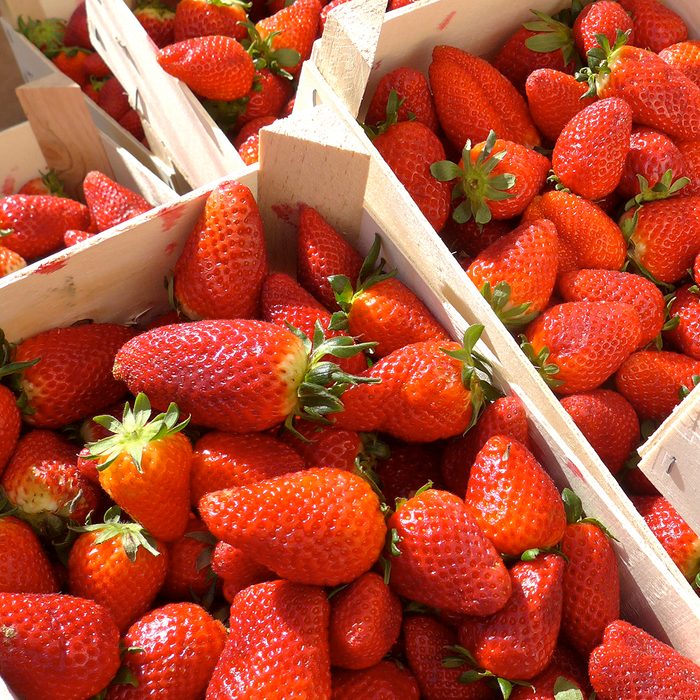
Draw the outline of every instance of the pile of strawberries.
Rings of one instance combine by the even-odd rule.
[[[23,184],[17,193],[0,197],[0,277],[11,273],[62,248],[79,243],[152,209],[152,205],[139,194],[116,182],[101,172],[91,171],[84,178],[81,189],[85,204],[66,195],[59,177],[55,171],[49,170]]]
[[[0,674],[22,699],[83,700],[90,698],[380,698],[391,699],[586,698],[592,688],[600,699],[692,697],[700,681],[700,668],[642,630],[621,620],[617,559],[605,527],[585,515],[573,491],[558,492],[531,445],[524,406],[515,396],[502,396],[490,385],[490,366],[475,348],[482,327],[470,327],[461,343],[454,342],[428,308],[385,266],[378,237],[365,261],[318,212],[302,204],[298,216],[297,278],[269,271],[261,216],[249,188],[230,180],[214,188],[177,262],[170,288],[175,309],[142,328],[103,323],[85,323],[46,331],[2,350],[8,386],[0,386],[0,483],[8,504],[0,523]]]
[[[411,67],[400,67],[382,78],[369,104],[365,122],[376,147],[504,323],[519,333],[522,347],[608,467],[638,498],[635,503],[691,581],[700,569],[698,552],[679,553],[666,540],[651,512],[660,509],[676,520],[676,514],[635,467],[635,447],[668,415],[700,378],[700,169],[700,43],[687,40],[687,28],[681,18],[657,0],[599,0],[583,7],[577,2],[553,18],[538,12],[509,38],[490,62],[452,46],[435,46],[428,78]]]

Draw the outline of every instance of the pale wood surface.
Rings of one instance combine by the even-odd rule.
[[[21,76],[8,42],[4,33],[0,31],[0,64],[3,68],[0,72],[0,130],[18,123],[23,120],[24,116],[15,95],[15,89],[22,81]]]

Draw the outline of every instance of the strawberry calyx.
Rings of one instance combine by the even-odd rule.
[[[360,124],[368,137],[372,140],[378,136],[388,131],[390,127],[398,123],[398,114],[399,110],[405,101],[405,98],[399,98],[398,93],[392,89],[389,94],[385,110],[385,120],[373,126],[371,126],[361,122]],[[414,121],[416,117],[414,113],[408,112],[408,121]]]
[[[219,101],[207,99],[203,100],[203,106],[211,117],[218,125],[224,129],[229,129],[235,127],[246,109],[250,98],[248,95],[233,101]]]
[[[462,199],[463,201],[454,209],[453,218],[457,223],[465,223],[473,217],[478,224],[486,224],[491,220],[492,214],[487,202],[492,201],[500,201],[513,198],[515,194],[511,192],[516,182],[516,176],[510,173],[492,175],[492,171],[505,157],[507,150],[492,153],[497,136],[492,129],[474,163],[471,154],[472,147],[471,140],[467,140],[462,153],[462,159],[459,165],[447,160],[433,163],[430,168],[431,173],[439,182],[449,182],[456,181],[452,191],[452,200]]]
[[[589,89],[580,98],[596,97],[607,82],[607,77],[611,72],[611,66],[617,61],[624,46],[626,46],[629,39],[630,31],[624,32],[618,29],[614,43],[611,47],[608,37],[604,34],[597,34],[598,47],[593,48],[587,52],[588,65],[576,72],[575,77],[577,81],[588,83]]]
[[[651,188],[647,179],[642,174],[637,174],[637,178],[640,186],[640,192],[625,203],[624,211],[628,211],[633,208],[637,207],[637,210],[646,203],[670,198],[678,194],[680,190],[690,183],[690,179],[686,177],[681,177],[674,180],[672,169],[668,169],[664,173],[659,181]]]
[[[519,337],[520,342],[520,346],[527,358],[536,369],[549,387],[553,389],[562,385],[563,381],[557,379],[555,375],[559,373],[560,369],[555,363],[549,362],[550,353],[549,349],[546,345],[536,354],[534,348],[525,335],[521,334]]]
[[[165,413],[160,413],[151,420],[151,405],[145,393],[139,393],[135,399],[133,409],[128,402],[125,404],[122,421],[112,416],[102,415],[92,418],[95,422],[110,431],[113,435],[95,442],[88,443],[89,459],[107,458],[97,466],[98,471],[104,470],[125,453],[129,455],[139,473],[143,472],[141,463],[144,449],[151,443],[163,439],[184,429],[189,422],[189,417],[178,423],[179,411],[175,403],[171,403]]]
[[[13,388],[19,391],[19,375],[24,370],[37,364],[41,360],[41,356],[28,361],[14,362],[12,360],[14,354],[15,346],[6,339],[4,332],[0,328],[0,378],[13,375],[12,380]],[[18,406],[22,398],[18,399]],[[23,400],[27,400],[26,394]]]
[[[532,302],[525,302],[518,305],[512,305],[510,300],[511,294],[511,287],[506,281],[499,281],[493,289],[488,281],[485,283],[480,291],[482,295],[489,304],[503,324],[510,328],[517,328],[528,324],[539,314],[536,312],[528,312]]]
[[[115,675],[106,688],[91,697],[90,700],[106,700],[110,689],[114,686],[121,685],[127,685],[136,688],[140,685],[137,678],[128,666],[123,663],[127,654],[140,653],[145,653],[144,647],[126,647],[122,639],[119,644],[119,654],[122,664]]]
[[[527,562],[534,561],[539,556],[543,554],[551,554],[562,557],[567,563],[570,562],[568,558],[558,546],[553,547],[537,548],[532,548],[524,551],[519,558],[520,561]]]
[[[48,190],[50,195],[58,197],[67,198],[63,185],[56,170],[52,169],[45,171],[38,171],[42,182]]]
[[[675,330],[678,326],[680,322],[680,315],[678,314],[671,316],[671,308],[676,299],[675,290],[664,296],[665,305],[664,310],[664,323],[659,333],[653,340],[654,347],[660,351],[663,347],[663,333]],[[694,284],[687,290],[695,295],[693,288],[697,289],[699,293],[700,291]]]
[[[679,398],[682,400],[686,398],[690,393],[700,382],[700,375],[692,375],[691,379],[692,385],[690,388],[682,384],[678,392]]]
[[[232,8],[237,7],[242,9],[246,11],[250,10],[252,6],[252,2],[248,2],[245,0],[206,0],[207,4],[217,7],[228,7]]]
[[[250,20],[240,23],[245,25],[249,38],[240,42],[251,56],[256,70],[267,68],[272,72],[292,81],[293,77],[285,68],[292,68],[298,65],[301,60],[301,54],[293,49],[287,48],[273,49],[273,39],[282,32],[276,30],[263,38],[254,24]]]
[[[538,19],[523,24],[524,29],[537,33],[525,40],[525,46],[532,51],[540,53],[549,53],[560,49],[566,66],[572,63],[580,65],[580,60],[575,47],[572,28],[573,23],[581,8],[580,3],[574,2],[572,8],[552,16],[536,10],[530,10]]]
[[[95,539],[95,544],[101,544],[116,538],[120,538],[125,553],[131,563],[135,562],[139,548],[143,548],[154,556],[161,556],[154,540],[138,522],[122,522],[121,517],[121,509],[115,505],[106,511],[102,523],[91,523],[89,515],[84,526],[69,526],[72,531],[81,533],[92,532],[98,533]]]
[[[594,525],[600,529],[608,538],[615,541],[619,541],[610,531],[610,530],[597,519],[588,517],[584,513],[581,501],[577,494],[572,490],[567,487],[562,490],[562,496],[568,524],[586,523]]]
[[[560,675],[556,680],[553,687],[554,697],[555,700],[586,700],[585,696],[578,685],[570,679]],[[589,698],[589,700],[595,700],[596,694],[592,693]]]
[[[52,58],[59,53],[64,46],[64,37],[66,29],[66,24],[65,20],[55,18],[43,20],[40,20],[19,16],[17,20],[17,31],[24,35],[30,42],[49,58]]]

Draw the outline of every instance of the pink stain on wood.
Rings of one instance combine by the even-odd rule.
[[[441,31],[445,30],[456,14],[456,11],[451,11],[438,25],[438,30]]]
[[[290,225],[296,226],[298,222],[298,206],[293,206],[289,204],[277,204],[272,206],[272,209],[281,220]]]
[[[580,479],[585,482],[586,481],[578,468],[572,461],[568,460],[567,461],[567,468],[576,476]]]
[[[172,242],[166,246],[164,251],[165,255],[172,255],[174,251],[175,251],[177,247],[177,243],[173,242]]]
[[[380,70],[380,68],[383,62],[383,59],[380,59],[374,63],[372,67],[372,71],[376,71]]]
[[[16,188],[16,183],[15,179],[12,175],[8,175],[5,179],[2,184],[2,194],[6,196],[6,195],[10,195],[14,193]]]
[[[38,266],[35,271],[36,274],[50,274],[62,268],[67,264],[68,260],[67,258],[63,258],[49,262],[44,263]]]
[[[158,218],[162,223],[162,227],[165,232],[172,230],[178,223],[182,216],[185,205],[181,203],[179,203],[169,207],[167,207],[158,212]]]

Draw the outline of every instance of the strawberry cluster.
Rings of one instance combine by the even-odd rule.
[[[435,46],[428,77],[406,65],[382,77],[367,108],[366,123],[377,149],[505,325],[520,334],[521,346],[609,469],[632,494],[647,522],[691,582],[700,568],[697,550],[680,546],[689,528],[636,468],[636,448],[691,390],[700,375],[700,298],[696,284],[700,277],[700,43],[689,40],[684,20],[657,0],[598,0],[583,7],[577,2],[554,17],[535,11],[536,19],[520,27],[488,61],[452,46]],[[649,513],[663,511],[676,525],[674,536]]]
[[[378,238],[365,259],[316,210],[302,204],[298,215],[297,278],[268,269],[262,219],[249,188],[230,180],[212,190],[177,262],[169,289],[175,309],[138,327],[96,322],[45,331],[2,350],[11,388],[0,386],[0,483],[9,507],[0,519],[0,673],[22,698],[77,700],[99,693],[106,698],[412,698],[477,698],[586,697],[592,687],[601,699],[691,697],[700,679],[700,668],[645,632],[620,619],[620,591],[616,553],[604,526],[584,514],[579,499],[567,488],[562,495],[537,458],[524,406],[516,396],[502,396],[490,385],[490,365],[475,347],[482,328],[473,326],[457,344],[419,298],[386,267]]]

